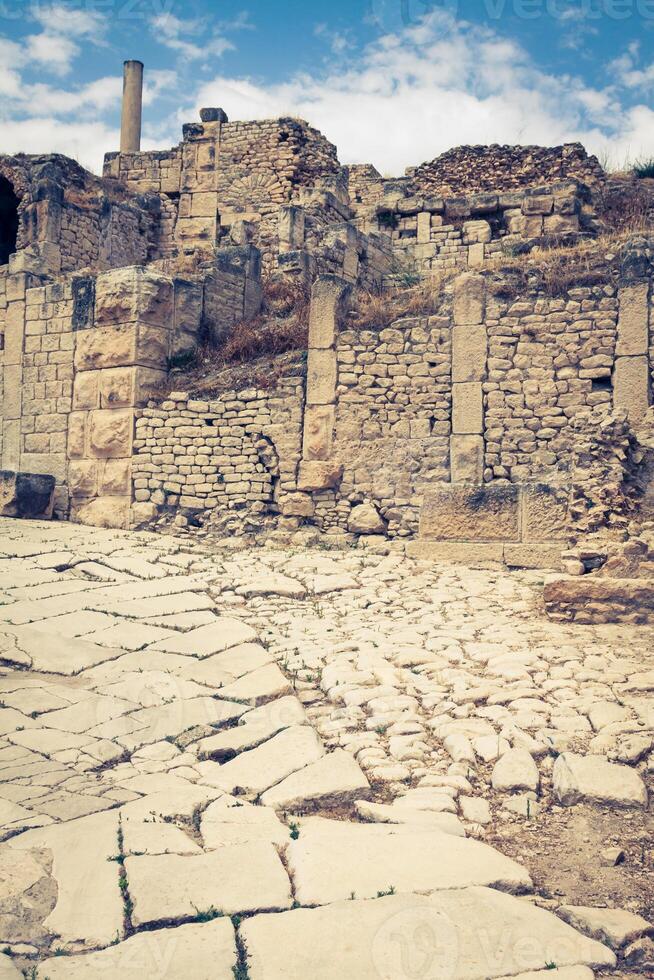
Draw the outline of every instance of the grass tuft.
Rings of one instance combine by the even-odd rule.
[[[636,176],[640,179],[650,178],[654,178],[654,157],[644,160],[638,161],[634,164],[633,171]]]

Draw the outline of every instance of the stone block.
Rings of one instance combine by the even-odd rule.
[[[315,512],[315,505],[312,499],[308,494],[302,493],[291,493],[283,497],[279,502],[280,512],[285,517],[291,516],[298,517],[312,517]]]
[[[483,323],[485,308],[485,281],[483,277],[474,273],[464,273],[455,280],[454,289],[454,324],[459,325],[477,325]]]
[[[309,329],[309,349],[326,350],[335,346],[340,324],[344,315],[347,300],[350,294],[351,285],[339,277],[330,275],[319,276],[314,284],[311,293],[311,303]]]
[[[191,217],[212,218],[215,220],[218,204],[218,195],[213,192],[202,192],[192,194],[191,209]]]
[[[648,356],[635,356],[633,357],[620,357],[616,359],[614,373],[614,407],[627,410],[631,424],[640,422],[647,412],[650,401],[650,385]]]
[[[453,434],[450,439],[450,466],[452,483],[464,483],[479,484],[483,483],[484,457],[484,446],[483,437],[479,435],[461,435]]]
[[[483,399],[482,384],[478,382],[454,383],[452,390],[452,432],[458,434],[481,434],[483,430]]]
[[[502,562],[505,549],[504,544],[453,542],[415,540],[407,543],[406,552],[408,557],[424,560],[462,564],[476,565],[492,562]]]
[[[76,374],[73,386],[73,400],[72,404],[73,410],[89,410],[99,407],[99,387],[98,383],[100,375],[99,371],[81,371]]]
[[[286,249],[295,249],[303,247],[305,240],[305,212],[303,208],[292,205],[286,205],[281,208],[279,213],[278,230],[280,245]]]
[[[7,469],[17,469],[20,464],[20,420],[5,420],[3,423],[2,466]]]
[[[131,459],[111,458],[100,464],[99,489],[100,494],[117,495],[125,495],[129,496],[131,491]]]
[[[482,326],[455,326],[452,331],[452,383],[459,383],[485,380],[488,342],[486,327]]]
[[[165,276],[136,267],[132,267],[125,269],[113,270],[100,274],[97,279],[94,323],[96,327],[116,326],[137,322],[169,327],[173,324],[173,295],[172,280]]]
[[[92,497],[96,495],[97,491],[97,474],[98,462],[95,460],[71,460],[68,469],[68,477],[67,481],[70,493],[74,497]]]
[[[135,376],[134,396],[133,406],[138,407],[146,405],[149,400],[153,398],[161,398],[161,391],[168,379],[168,375],[167,371],[154,368],[142,367],[141,366],[136,369]]]
[[[138,329],[135,324],[111,328],[99,328],[86,330],[77,334],[74,363],[76,371],[88,371],[121,366],[128,366],[136,363]]]
[[[470,244],[479,243],[483,244],[491,242],[492,238],[492,230],[489,222],[482,220],[474,220],[463,223],[463,230],[464,240]]]
[[[519,487],[512,485],[490,485],[476,487],[460,484],[441,484],[426,491],[420,517],[420,538],[441,541],[499,542],[518,541],[520,537],[520,508]]]
[[[3,470],[0,473],[0,517],[14,517],[26,519],[49,519],[52,515],[55,485],[55,478],[50,475],[41,475]]]
[[[4,369],[4,379],[3,386],[4,390],[2,408],[5,420],[20,419],[22,410],[22,364],[7,364]]]
[[[337,378],[337,365],[336,354],[334,350],[309,349],[307,367],[307,405],[326,405],[334,403]]]
[[[422,212],[417,215],[417,244],[425,244],[430,242],[431,236],[431,212]]]
[[[484,265],[485,257],[485,245],[482,243],[476,243],[469,246],[468,251],[468,268],[480,268]]]
[[[139,365],[157,368],[162,370],[167,367],[170,350],[170,331],[164,327],[148,324],[140,324],[138,328],[138,335],[136,361]]]
[[[132,433],[134,423],[132,410],[97,410],[90,413],[89,440],[89,448],[92,455],[103,458],[110,457],[127,457],[131,455]]]
[[[99,384],[100,408],[107,409],[126,407],[132,407],[134,402],[136,374],[137,368],[125,367],[105,370],[99,373]]]
[[[551,543],[538,543],[506,544],[504,548],[504,560],[506,565],[511,568],[534,569],[549,569],[560,570],[562,566],[561,555],[567,544],[564,540]]]
[[[79,502],[73,501],[71,509],[71,521],[95,527],[125,529],[129,528],[130,508],[130,501],[128,496],[121,497],[117,496],[102,496],[86,501]]]
[[[577,214],[554,214],[544,218],[543,232],[547,235],[566,235],[573,234],[579,231],[579,218]]]
[[[21,453],[20,461],[21,469],[27,472],[42,474],[54,477],[58,485],[66,482],[68,462],[66,456],[63,452],[57,454],[51,451],[47,453],[29,453],[25,452]]]
[[[326,460],[330,458],[332,450],[335,419],[335,405],[315,405],[306,407],[305,414],[303,436],[303,457],[308,460]]]
[[[25,330],[24,305],[20,303],[9,304],[5,315],[4,336],[4,364],[20,364],[22,360]]]
[[[619,307],[618,336],[616,348],[616,357],[629,356],[647,355],[649,347],[649,282],[634,284],[621,289],[619,293]]]
[[[314,491],[334,488],[339,484],[343,474],[343,466],[334,460],[318,461],[304,460],[300,462],[297,484],[298,491]]]
[[[522,486],[522,538],[526,542],[559,540],[564,536],[568,515],[568,494],[565,489],[547,484],[530,484]]]
[[[73,412],[69,415],[68,424],[68,455],[70,459],[79,458],[85,456],[86,442],[86,423],[90,413],[84,412]]]

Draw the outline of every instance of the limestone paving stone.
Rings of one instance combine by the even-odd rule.
[[[290,683],[276,664],[267,664],[250,673],[246,674],[221,688],[221,697],[250,705],[256,707],[265,703],[292,694],[292,688]]]
[[[492,885],[508,891],[523,891],[532,885],[526,869],[484,844],[425,829],[406,826],[362,825],[341,823],[320,818],[306,818],[301,821],[300,839],[291,842],[287,850],[287,865],[295,885],[295,895],[302,905],[324,904],[345,899],[353,892],[360,898],[373,897],[392,886],[398,892],[429,892],[475,884]]]
[[[432,895],[394,895],[366,901],[344,901],[315,909],[299,909],[279,915],[257,915],[241,925],[241,935],[248,951],[248,968],[252,980],[302,980],[309,975],[319,980],[339,980],[344,977],[393,979],[410,975],[406,956],[415,949],[416,935],[426,936],[425,955],[430,957],[424,976],[448,977],[452,980],[486,980],[525,973],[555,962],[560,970],[570,966],[602,967],[616,964],[612,951],[572,930],[554,915],[521,900],[484,887],[455,888]]]
[[[187,856],[168,855],[125,858],[125,865],[133,906],[132,921],[136,927],[166,921],[181,921],[213,908],[226,915],[263,910],[281,910],[290,908],[292,901],[290,882],[274,846],[264,840],[221,847],[206,854]]]
[[[118,851],[118,812],[110,811],[74,819],[60,825],[32,830],[10,840],[9,846],[20,852],[46,848],[53,854],[52,876],[57,884],[57,900],[54,908],[43,925],[64,942],[90,947],[108,945],[123,933],[123,904],[117,883],[118,875],[117,865],[110,860]]]
[[[211,922],[181,925],[174,929],[153,930],[137,934],[114,946],[81,956],[67,957],[54,957],[44,960],[40,968],[41,972],[52,980],[93,980],[117,976],[124,980],[142,980],[147,977],[163,980],[233,980],[237,954],[233,927],[228,918],[218,918]]]
[[[370,786],[360,767],[350,754],[342,750],[336,750],[292,774],[262,794],[261,801],[263,805],[285,810],[301,809],[310,806],[324,805],[339,806],[350,802],[355,799],[362,799],[370,793]]]
[[[242,753],[222,766],[212,763],[201,764],[202,782],[219,787],[227,793],[237,792],[251,796],[257,796],[295,772],[315,762],[324,755],[324,748],[316,732],[310,726],[291,726],[256,748]]]
[[[253,629],[243,622],[226,617],[220,617],[213,622],[190,631],[182,635],[172,636],[162,640],[155,644],[153,649],[200,658],[208,657],[257,638]]]
[[[610,763],[601,756],[580,756],[570,752],[564,752],[556,760],[553,772],[553,787],[556,798],[565,806],[570,806],[584,802],[603,804],[610,804],[623,807],[646,807],[648,800],[647,788],[637,772],[627,766]]]
[[[625,910],[606,908],[594,908],[582,906],[563,905],[557,910],[559,915],[572,926],[589,936],[602,942],[617,950],[644,935],[654,934],[654,926],[641,916]]]
[[[274,811],[266,806],[256,806],[238,798],[226,796],[219,799],[209,805],[202,813],[200,829],[205,849],[209,850],[233,844],[243,844],[255,841],[267,841],[278,847],[283,847],[289,840],[289,829],[277,816]]]

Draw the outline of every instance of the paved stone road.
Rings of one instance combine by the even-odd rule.
[[[255,551],[214,555],[184,540],[63,525],[0,521],[0,951],[0,979],[113,977],[164,980],[334,980],[535,977],[583,980],[616,964],[615,950],[639,943],[647,924],[632,912],[557,906],[535,893],[527,867],[485,842],[498,822],[532,826],[552,808],[584,804],[644,816],[654,756],[654,630],[552,626],[539,611],[539,575],[436,566],[360,553]]]

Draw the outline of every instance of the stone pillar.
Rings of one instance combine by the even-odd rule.
[[[649,317],[650,285],[649,280],[628,285],[619,291],[619,309],[618,334],[614,375],[614,407],[626,409],[631,424],[639,423],[647,412],[651,399],[649,369]]]
[[[143,62],[131,60],[124,62],[123,92],[120,153],[127,153],[139,152],[141,147],[142,105],[143,75],[144,69]]]
[[[140,503],[137,489],[133,508],[131,470],[136,409],[147,403],[153,389],[165,381],[174,330],[173,282],[167,277],[137,267],[103,273],[97,278],[93,326],[77,332],[73,402],[68,431],[69,485],[71,496],[71,519],[90,525],[125,528],[152,515],[153,505]]]
[[[482,276],[466,272],[455,281],[454,292],[454,323],[452,331],[452,432],[450,440],[450,460],[451,482],[482,484],[484,468],[484,448],[483,429],[484,421],[482,384],[486,377],[487,363],[487,335],[484,323],[486,282]]]
[[[310,314],[306,398],[304,422],[302,458],[299,469],[298,489],[308,491],[334,488],[341,478],[344,467],[333,459],[333,437],[335,421],[337,377],[338,373],[336,348],[338,335],[351,287],[346,281],[336,276],[324,275],[317,279],[312,289]]]
[[[305,209],[295,205],[285,205],[280,208],[278,223],[279,247],[280,252],[287,252],[301,249],[305,242]]]
[[[27,274],[17,274],[6,277],[6,304],[4,331],[4,354],[2,420],[3,429],[2,450],[2,469],[20,471],[23,361],[25,333]]]

